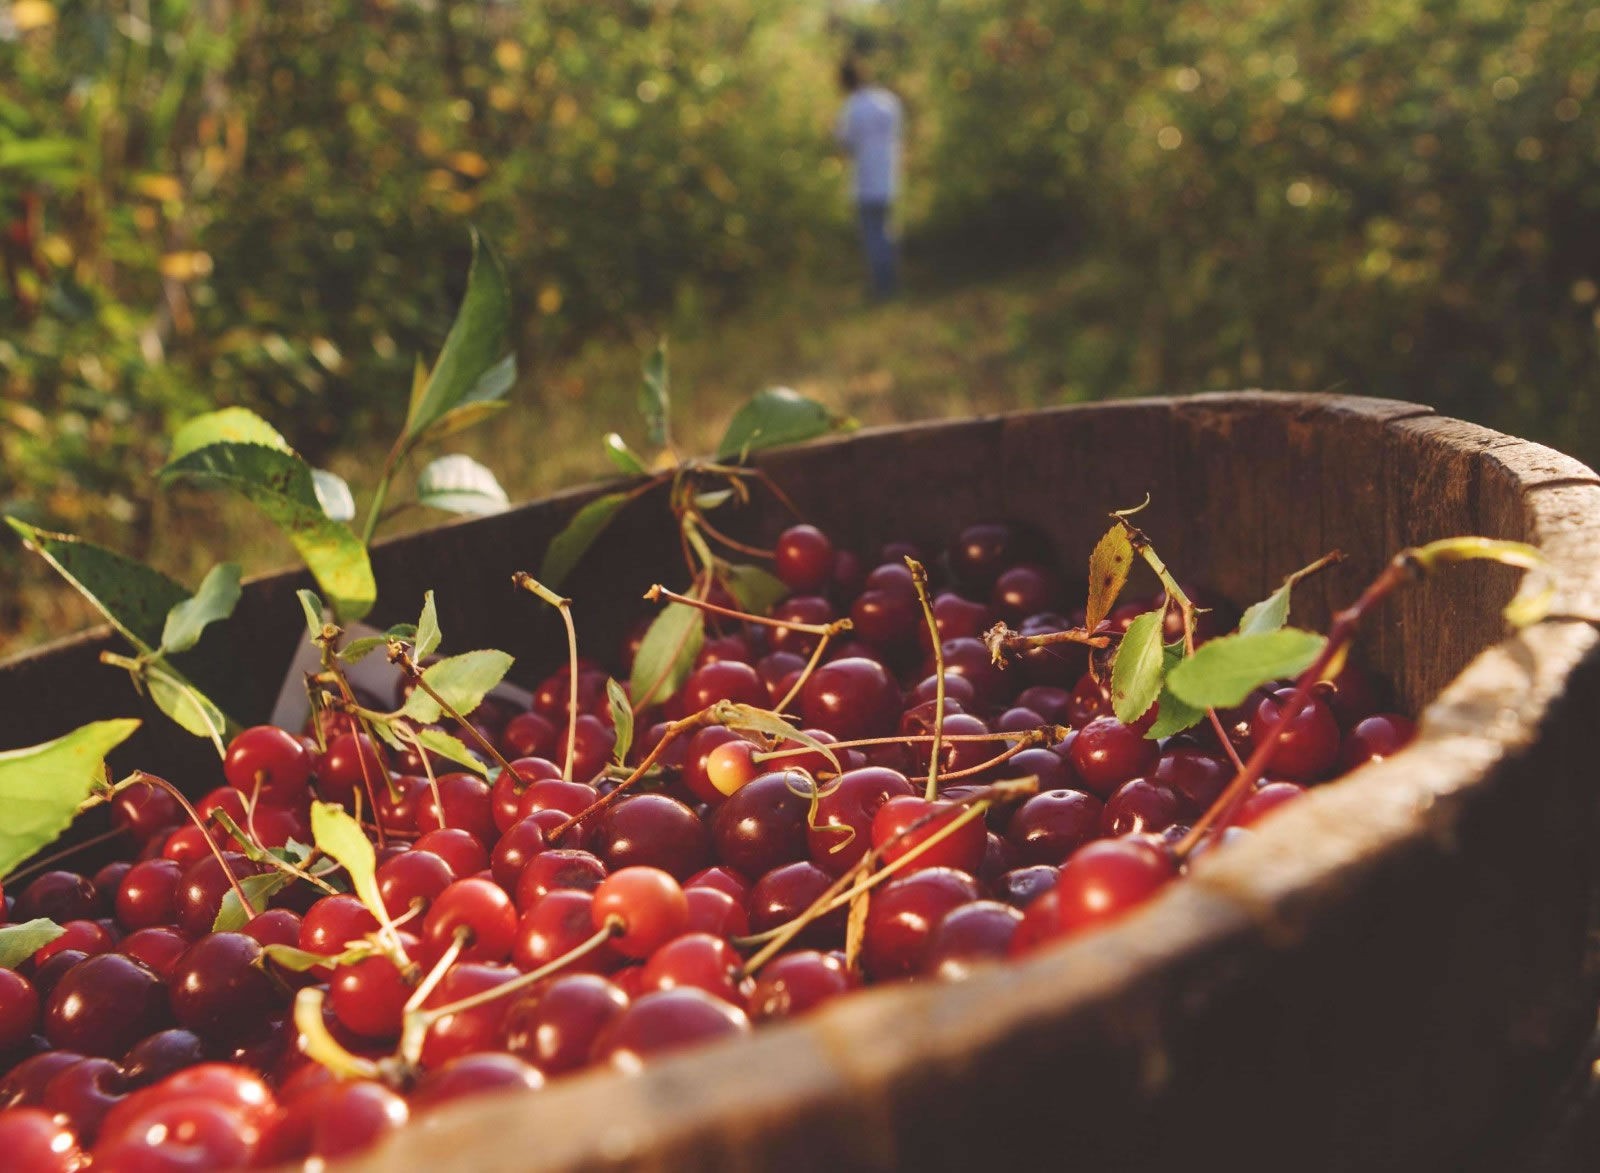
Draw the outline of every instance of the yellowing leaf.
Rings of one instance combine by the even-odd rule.
[[[1132,544],[1121,524],[1112,527],[1099,541],[1090,556],[1085,628],[1092,633],[1110,612],[1130,573],[1133,560]]]

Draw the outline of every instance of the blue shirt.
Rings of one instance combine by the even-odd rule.
[[[902,107],[898,98],[884,87],[868,86],[857,90],[850,95],[840,112],[835,130],[835,138],[853,157],[855,164],[855,197],[860,203],[890,203],[897,192],[902,118]]]

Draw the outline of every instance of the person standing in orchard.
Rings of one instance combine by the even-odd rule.
[[[854,193],[873,295],[881,300],[894,294],[897,282],[895,247],[889,235],[889,215],[897,192],[903,118],[901,101],[889,90],[879,85],[865,84],[859,66],[848,60],[840,67],[840,83],[847,96],[835,126],[835,139],[852,157],[854,164]]]

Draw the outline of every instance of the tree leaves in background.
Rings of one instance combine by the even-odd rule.
[[[626,475],[637,475],[647,473],[647,468],[643,461],[626,443],[618,433],[612,432],[603,437],[603,445],[606,455],[620,472]]]
[[[559,587],[627,501],[629,496],[621,491],[596,498],[583,506],[551,541],[546,549],[538,579],[552,589]]]
[[[1163,678],[1164,660],[1162,640],[1164,611],[1159,609],[1138,616],[1131,622],[1119,646],[1113,663],[1111,686],[1113,710],[1120,721],[1131,725],[1144,715],[1160,694]]]
[[[184,481],[233,489],[252,502],[288,535],[342,621],[356,620],[367,614],[376,598],[376,586],[365,546],[347,526],[328,519],[318,498],[309,466],[292,453],[258,444],[226,442],[209,445],[190,452],[169,463],[160,473],[164,482]]]
[[[256,444],[292,453],[292,448],[287,441],[272,425],[255,413],[242,407],[231,407],[193,417],[180,426],[174,434],[168,458],[169,462],[213,444],[224,443]]]
[[[833,416],[823,405],[788,388],[776,387],[757,392],[734,415],[718,446],[717,455],[718,460],[733,460],[750,452],[819,437],[847,423]]]
[[[159,644],[163,653],[175,653],[188,650],[198,642],[206,626],[231,614],[241,594],[241,570],[237,563],[225,562],[214,566],[191,597],[173,605],[168,611]]]
[[[647,629],[635,658],[630,679],[629,693],[636,710],[661,702],[674,693],[692,669],[704,639],[704,612],[685,604],[671,603],[659,614]]]
[[[461,454],[452,454],[437,458],[424,467],[418,478],[417,495],[419,504],[444,511],[470,515],[488,515],[503,511],[510,506],[508,497],[491,470],[471,457]]]
[[[664,337],[644,362],[638,400],[638,408],[646,423],[648,437],[655,446],[670,445],[670,379],[667,342]]]
[[[0,823],[0,878],[37,851],[54,841],[71,823],[81,805],[104,780],[103,759],[141,725],[137,719],[117,719],[90,723],[50,742],[0,753],[0,810],[5,811]]]
[[[25,922],[0,927],[0,968],[15,970],[39,950],[64,934],[65,930],[49,918],[35,918]]]
[[[790,589],[779,579],[761,567],[745,564],[734,564],[727,566],[723,575],[723,582],[742,610],[755,615],[767,615],[775,604],[790,594]]]
[[[634,734],[634,714],[626,692],[615,679],[608,678],[606,688],[615,734],[615,744],[613,750],[613,760],[619,766],[623,765],[631,748]]]
[[[490,649],[468,652],[441,660],[424,670],[422,680],[459,714],[465,716],[478,707],[483,697],[503,679],[514,659],[505,652]],[[419,686],[412,691],[401,710],[401,714],[425,725],[437,721],[443,712],[438,702]]]
[[[1100,540],[1091,553],[1089,564],[1085,627],[1092,634],[1110,612],[1130,573],[1133,560],[1132,544],[1121,525],[1114,525]]]
[[[1323,635],[1295,628],[1283,628],[1272,632],[1227,635],[1213,639],[1198,647],[1194,654],[1172,669],[1167,679],[1170,690],[1186,703],[1202,708],[1226,708],[1238,705],[1254,688],[1273,680],[1298,676],[1318,657],[1326,641]]]
[[[474,229],[472,233],[473,254],[466,292],[431,374],[415,382],[402,439],[402,452],[409,450],[431,432],[437,437],[478,421],[487,414],[482,405],[502,398],[515,383],[516,367],[510,339],[511,293],[504,264],[494,247]]]

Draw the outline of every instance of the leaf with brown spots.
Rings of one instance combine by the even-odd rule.
[[[1090,556],[1085,628],[1092,633],[1110,612],[1130,573],[1134,552],[1125,528],[1117,523],[1099,541]]]

